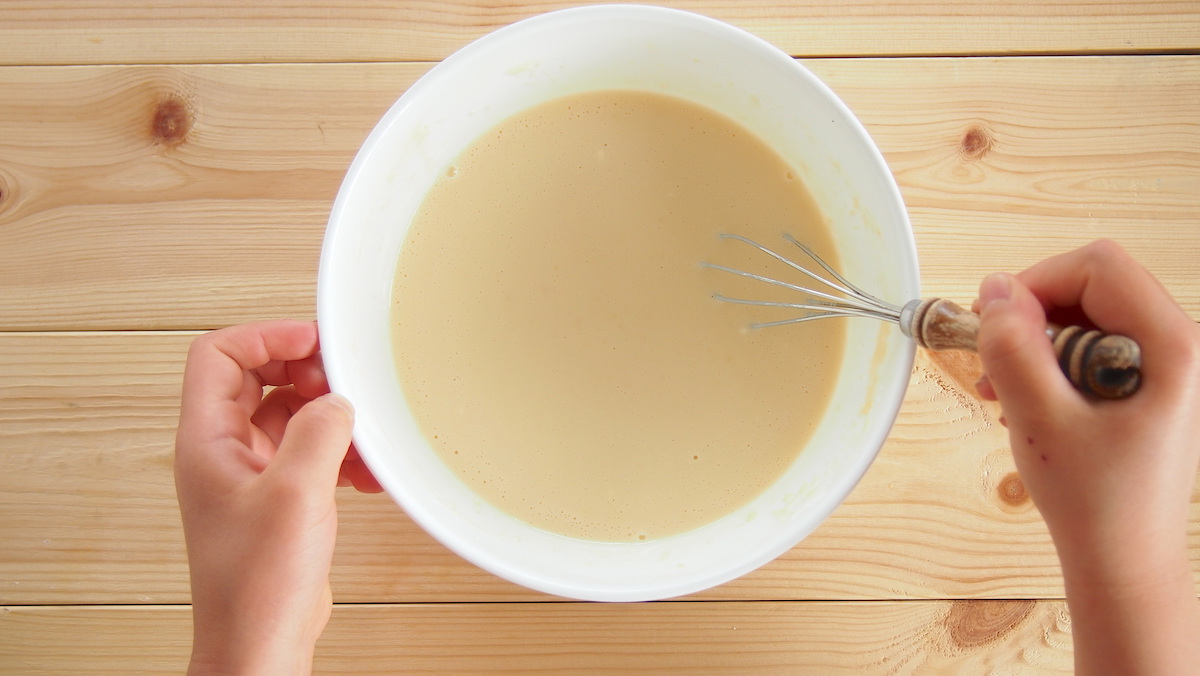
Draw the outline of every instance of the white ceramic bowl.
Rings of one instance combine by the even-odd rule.
[[[818,526],[852,490],[876,455],[892,425],[909,378],[914,349],[895,327],[868,320],[851,320],[841,375],[826,416],[792,467],[762,495],[726,518],[691,532],[646,543],[604,543],[572,539],[536,529],[501,512],[475,495],[431,450],[411,416],[395,370],[390,343],[389,310],[395,265],[410,222],[427,191],[464,147],[501,120],[532,105],[567,94],[596,89],[650,90],[692,100],[733,118],[760,136],[798,169],[831,222],[846,277],[899,302],[919,296],[915,248],[903,203],[887,166],[862,126],[829,89],[785,54],[752,35],[710,18],[668,9],[623,5],[562,10],[526,20],[492,33],[444,60],[401,96],[370,135],[349,170],[333,208],[319,265],[318,314],[324,359],[332,389],[348,397],[357,408],[355,445],[384,488],[416,522],[458,555],[503,578],[548,593],[585,600],[624,601],[659,599],[700,591],[739,577],[787,551]]]

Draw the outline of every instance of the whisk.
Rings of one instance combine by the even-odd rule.
[[[716,300],[731,303],[794,309],[804,313],[794,318],[751,324],[752,329],[760,329],[836,317],[865,317],[898,324],[903,334],[929,350],[976,350],[979,316],[948,300],[937,298],[911,300],[900,306],[885,301],[857,287],[836,271],[807,246],[788,234],[782,236],[814,261],[829,277],[823,276],[752,240],[736,234],[720,234],[721,238],[745,243],[808,277],[823,287],[824,291],[709,262],[701,262],[702,266],[781,287],[804,294],[803,302],[783,302],[736,298],[714,293]],[[1139,345],[1129,337],[1071,326],[1064,327],[1051,324],[1046,327],[1062,370],[1075,387],[1086,395],[1106,399],[1120,399],[1132,395],[1141,384],[1141,359]]]

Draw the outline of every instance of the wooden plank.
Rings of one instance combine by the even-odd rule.
[[[187,337],[151,334],[114,336],[10,336],[0,339],[0,522],[0,596],[13,602],[50,600],[61,603],[81,602],[98,597],[135,603],[156,600],[163,586],[186,590],[187,568],[172,480],[173,430],[177,420],[182,358],[186,353]],[[101,593],[81,591],[94,584]]]
[[[188,601],[187,569],[172,480],[172,452],[182,366],[190,334],[150,333],[0,334],[0,543],[0,604],[177,603]],[[898,423],[874,465],[846,502],[815,533],[781,558],[741,579],[696,596],[701,599],[1056,598],[1063,594],[1057,559],[1045,528],[1016,477],[995,405],[977,401],[969,388],[978,366],[972,359],[939,357],[936,361],[921,353]],[[339,496],[340,530],[332,577],[335,599],[341,602],[506,601],[549,598],[495,578],[452,554],[420,529],[384,496],[364,496],[347,489]],[[1191,558],[1200,582],[1200,489],[1192,500]]]
[[[337,606],[317,649],[314,674],[437,673],[521,674],[538,673],[754,674],[1072,673],[1070,619],[1061,601],[919,601],[915,602],[771,602],[616,604],[460,604]],[[90,674],[183,673],[190,648],[190,609],[185,606],[21,608],[0,609],[0,665],[27,675],[75,674],[83,663]]]
[[[313,317],[316,266],[327,213],[353,154],[381,114],[426,68],[418,63],[268,66],[0,68],[0,236],[0,330],[196,329],[276,316]],[[1192,274],[1200,243],[1195,217],[1200,208],[1200,65],[1200,57],[820,60],[807,63],[854,109],[877,140],[897,177],[912,215],[928,292],[972,299],[979,279],[994,269],[1019,269],[1039,258],[1102,236],[1118,238],[1159,275],[1190,312],[1200,317],[1200,289]]]
[[[318,254],[328,211],[349,162],[376,119],[427,67],[420,64],[382,67],[292,67],[163,69],[159,68],[4,69],[0,74],[7,97],[0,104],[0,284],[0,324],[23,328],[206,328],[256,316],[312,316]]]
[[[346,3],[269,1],[255,3],[186,1],[155,7],[128,1],[57,0],[49,2],[8,2],[0,4],[0,64],[44,64],[437,61],[480,36],[528,16],[583,3],[538,1],[504,3],[458,0],[435,2]],[[814,0],[769,4],[670,0],[662,4],[703,13],[744,28],[799,56],[855,56],[997,54],[1136,53],[1196,50],[1200,33],[1200,10],[1191,2],[1161,0],[1142,2],[1070,0],[1054,3],[1020,0],[985,4],[968,0],[901,0],[882,4],[865,0],[831,3]]]

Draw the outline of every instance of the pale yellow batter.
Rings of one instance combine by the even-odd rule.
[[[782,318],[788,312],[718,303],[711,294],[787,298],[780,292],[699,265],[700,260],[755,267],[774,276],[789,274],[739,243],[717,240],[720,232],[735,232],[783,249],[780,233],[787,230],[837,266],[827,226],[796,172],[766,145],[728,119],[680,99],[642,92],[608,91],[576,95],[533,107],[499,125],[464,151],[426,197],[402,249],[394,288],[393,331],[397,368],[416,418],[432,445],[467,484],[497,507],[540,528],[588,540],[639,541],[691,530],[728,514],[763,491],[798,455],[824,412],[843,350],[844,327],[840,319],[749,332],[747,323]]]

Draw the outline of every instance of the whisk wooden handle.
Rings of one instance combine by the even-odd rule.
[[[1062,327],[1051,324],[1046,327],[1062,370],[1075,387],[1089,396],[1106,399],[1119,399],[1131,396],[1141,385],[1141,358],[1139,345],[1130,338],[1075,326]],[[903,309],[900,319],[901,330],[922,346],[932,350],[950,350],[955,349],[977,351],[978,316],[948,300],[935,298],[909,302]]]

